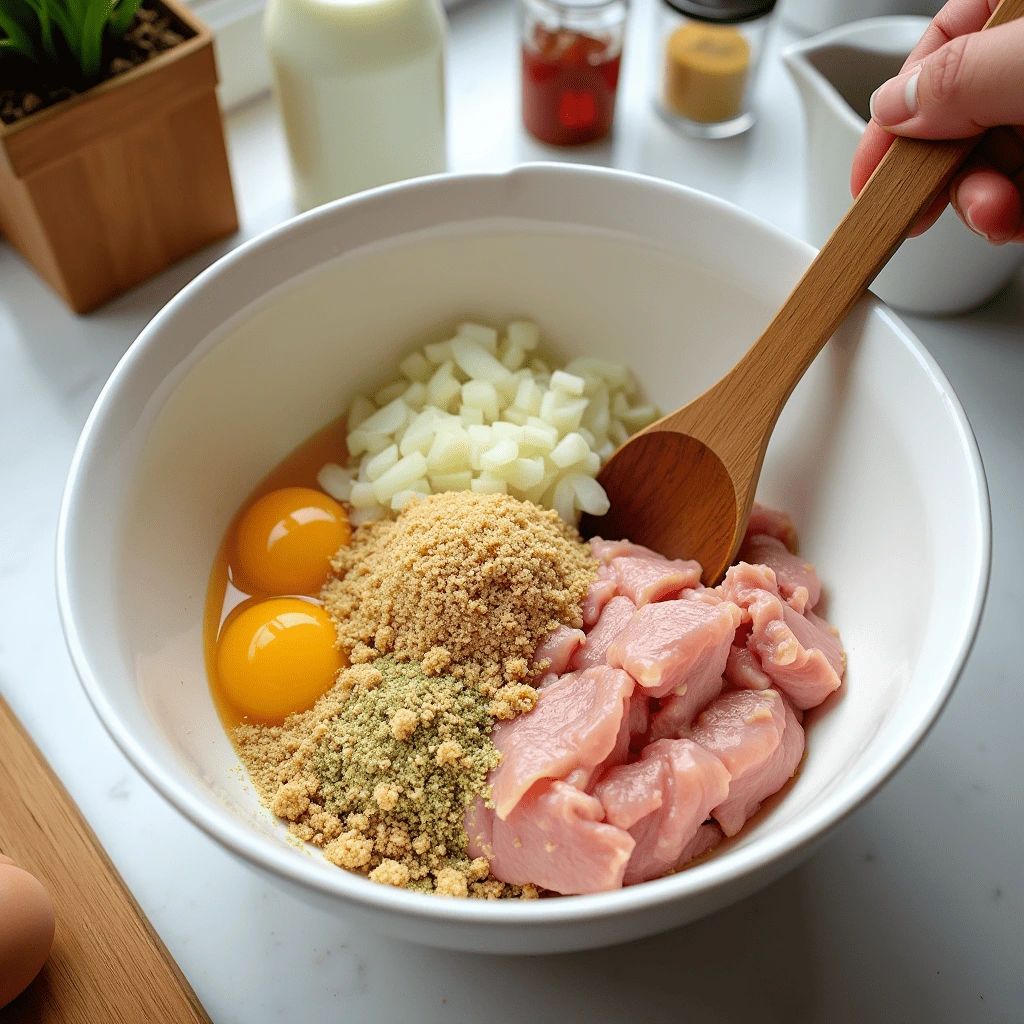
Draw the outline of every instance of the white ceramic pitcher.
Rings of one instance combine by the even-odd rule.
[[[781,7],[782,18],[790,26],[805,35],[821,32],[852,21],[888,15],[934,15],[943,6],[943,0],[783,0]]]
[[[882,17],[848,24],[794,44],[783,51],[783,60],[799,89],[807,118],[807,168],[806,237],[815,245],[821,246],[845,214],[852,201],[849,184],[853,154],[866,127],[870,94],[884,81],[896,73],[930,22],[924,17]],[[1024,244],[991,245],[966,228],[949,208],[924,235],[906,241],[872,285],[872,290],[889,304],[903,311],[928,314],[949,314],[970,310],[993,296],[1008,283],[1024,260]]]

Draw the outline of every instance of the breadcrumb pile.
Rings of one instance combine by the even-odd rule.
[[[531,677],[531,657],[541,639],[557,625],[582,626],[581,605],[589,585],[596,577],[597,564],[575,528],[563,522],[556,513],[506,495],[451,491],[408,504],[395,522],[381,521],[358,527],[350,547],[340,549],[331,566],[336,576],[323,591],[325,607],[337,626],[341,649],[353,664],[391,653],[399,661],[418,660],[426,673],[447,672],[491,696],[504,684],[517,684]]]
[[[536,890],[506,885],[490,877],[486,858],[469,859],[464,821],[466,807],[478,794],[490,798],[485,776],[501,759],[490,738],[493,719],[478,690],[448,675],[426,676],[418,665],[383,657],[373,665],[358,665],[342,671],[337,685],[308,712],[290,716],[282,726],[240,725],[235,733],[236,744],[262,800],[280,817],[288,820],[292,835],[322,848],[327,860],[379,882],[447,896],[489,898],[534,896]]]
[[[469,859],[464,819],[467,806],[478,797],[490,802],[487,774],[501,762],[490,736],[495,721],[532,710],[538,695],[529,682],[533,652],[542,638],[558,624],[581,625],[581,603],[598,567],[587,544],[557,514],[508,496],[457,492],[437,495],[407,506],[396,521],[363,525],[331,563],[336,575],[323,591],[325,606],[337,627],[340,647],[349,662],[332,688],[308,711],[290,716],[281,726],[242,724],[235,729],[236,747],[263,802],[288,823],[292,836],[320,847],[329,861],[382,883],[453,897],[536,899],[536,887],[507,885],[492,877],[486,858]]]

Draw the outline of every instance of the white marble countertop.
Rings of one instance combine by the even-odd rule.
[[[1024,622],[1019,582],[1024,548],[1024,280],[970,316],[943,320],[907,318],[951,379],[977,432],[991,487],[995,545],[990,596],[973,656],[941,721],[894,782],[855,815],[801,868],[743,903],[687,928],[635,944],[576,955],[508,958],[445,953],[376,937],[285,896],[198,832],[151,790],[108,739],[76,681],[61,637],[53,588],[53,549],[59,499],[75,441],[95,397],[118,358],[157,309],[222,250],[204,252],[85,319],[70,314],[4,242],[0,244],[0,689],[49,758],[217,1024],[341,1020],[357,1022],[709,1022],[1020,1021],[1024,1016],[1024,743],[1024,699],[1018,650]],[[569,156],[656,174],[717,193],[793,233],[801,233],[803,128],[796,95],[773,53],[760,87],[761,122],[745,138],[703,144],[678,138],[650,112],[640,50],[648,7],[636,9],[614,141]],[[452,170],[498,168],[526,159],[566,157],[525,140],[519,130],[513,8],[509,0],[480,0],[453,13],[449,69]],[[281,131],[270,102],[262,99],[234,113],[226,124],[245,238],[277,223],[292,211]]]

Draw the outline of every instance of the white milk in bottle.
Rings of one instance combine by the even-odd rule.
[[[446,170],[444,80],[445,15],[440,0],[269,0],[264,27],[276,95],[284,122],[298,204],[304,210],[369,187]]]

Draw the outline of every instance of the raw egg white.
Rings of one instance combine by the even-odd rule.
[[[31,982],[41,969],[49,954],[54,937],[55,923],[51,902],[42,885],[29,873],[15,866],[9,858],[0,855],[0,1008],[18,996]]]
[[[263,595],[316,595],[327,581],[329,573],[329,560],[340,548],[350,542],[351,530],[347,514],[338,502],[318,490],[302,487],[288,487],[268,493],[256,501],[245,513],[239,523],[232,566],[236,586],[249,593]]]
[[[287,715],[307,709],[332,686],[337,673],[342,667],[342,655],[335,649],[336,633],[334,624],[321,606],[296,598],[275,598],[246,605],[227,619],[217,644],[217,672],[224,695],[243,714],[264,722],[282,722]]]

